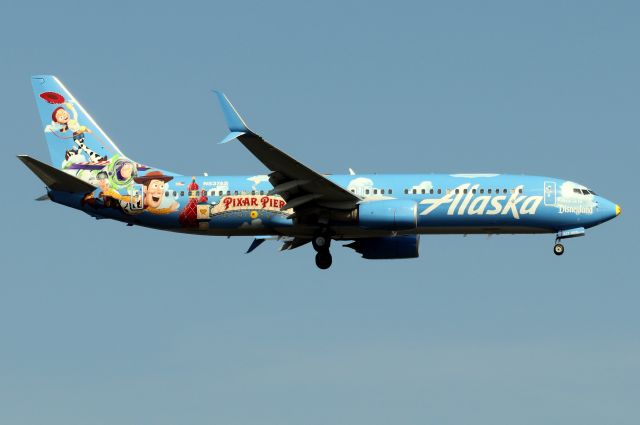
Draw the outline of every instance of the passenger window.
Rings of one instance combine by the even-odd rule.
[[[408,189],[404,189],[404,193],[407,194],[409,193]]]
[[[260,195],[264,195],[264,190],[261,190],[260,193]]]
[[[472,189],[472,194],[476,194],[476,189]]]
[[[507,189],[503,189],[503,194],[507,194]]]
[[[231,191],[228,190],[227,192],[227,196],[231,195]]]
[[[458,194],[459,193],[459,189],[455,189],[455,193]]]
[[[368,190],[367,188],[365,191],[366,194],[369,194],[370,192],[369,188]]]
[[[378,192],[378,190],[377,189],[373,189],[373,194],[377,194]]]
[[[520,195],[521,194],[523,193],[523,189],[521,187],[519,190]]]
[[[385,190],[383,188],[382,190],[381,188],[380,193],[384,195],[385,194]]]
[[[169,191],[166,191],[165,193],[165,197],[169,197]]]
[[[480,194],[483,194],[484,193],[484,189],[480,189]]]
[[[464,189],[463,192],[465,194],[469,193],[468,192],[468,189]]]
[[[421,193],[424,194],[426,193],[426,189],[421,189]]]
[[[488,194],[491,194],[492,193],[492,189],[489,188],[487,191]]]
[[[414,188],[412,191],[413,194],[417,194],[417,189]]]
[[[180,196],[183,197],[184,195],[184,191],[180,191]]]
[[[173,191],[173,197],[176,197],[177,196],[177,192],[175,191]]]
[[[429,192],[430,194],[434,194],[434,190],[432,187]]]
[[[392,194],[392,189],[389,189],[388,192],[388,194]]]
[[[437,189],[437,193],[440,194],[442,193],[442,191],[439,187],[439,189]]]
[[[256,192],[254,189],[252,192],[251,190],[251,195],[255,195],[256,193]]]

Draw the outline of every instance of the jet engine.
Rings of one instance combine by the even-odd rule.
[[[401,235],[403,236],[371,238],[366,238],[358,239],[351,243],[344,245],[360,253],[364,259],[396,259],[417,258],[419,255],[419,235]]]
[[[415,229],[417,225],[417,205],[415,201],[398,199],[386,200],[364,202],[358,205],[358,221],[360,226],[367,229],[386,230],[396,231],[397,230],[408,230]]]

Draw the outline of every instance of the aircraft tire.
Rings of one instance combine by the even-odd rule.
[[[317,267],[323,270],[327,269],[331,266],[332,262],[332,257],[331,253],[327,250],[320,250],[316,255],[315,260]]]
[[[556,243],[554,246],[554,254],[558,256],[562,255],[563,254],[565,249],[563,245],[559,243]]]

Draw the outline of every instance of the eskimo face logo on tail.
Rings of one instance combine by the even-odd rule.
[[[478,195],[478,183],[472,186],[468,183],[464,183],[440,198],[431,198],[422,200],[420,203],[428,206],[419,214],[424,215],[428,215],[443,205],[449,205],[446,215],[511,215],[514,219],[519,219],[521,215],[534,215],[542,200],[543,196],[524,196],[520,192],[524,185],[517,186],[509,195],[486,195],[482,194]]]

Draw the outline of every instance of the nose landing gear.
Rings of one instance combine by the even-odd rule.
[[[554,248],[553,246],[553,251],[555,255],[559,256],[563,254],[565,250],[564,246],[559,242],[563,239],[578,237],[585,235],[585,230],[582,226],[578,228],[568,229],[559,231],[556,236],[555,243]]]
[[[564,250],[564,245],[563,245],[556,240],[556,244],[554,246],[553,251],[554,249],[554,254],[559,256],[563,254],[565,249]]]

